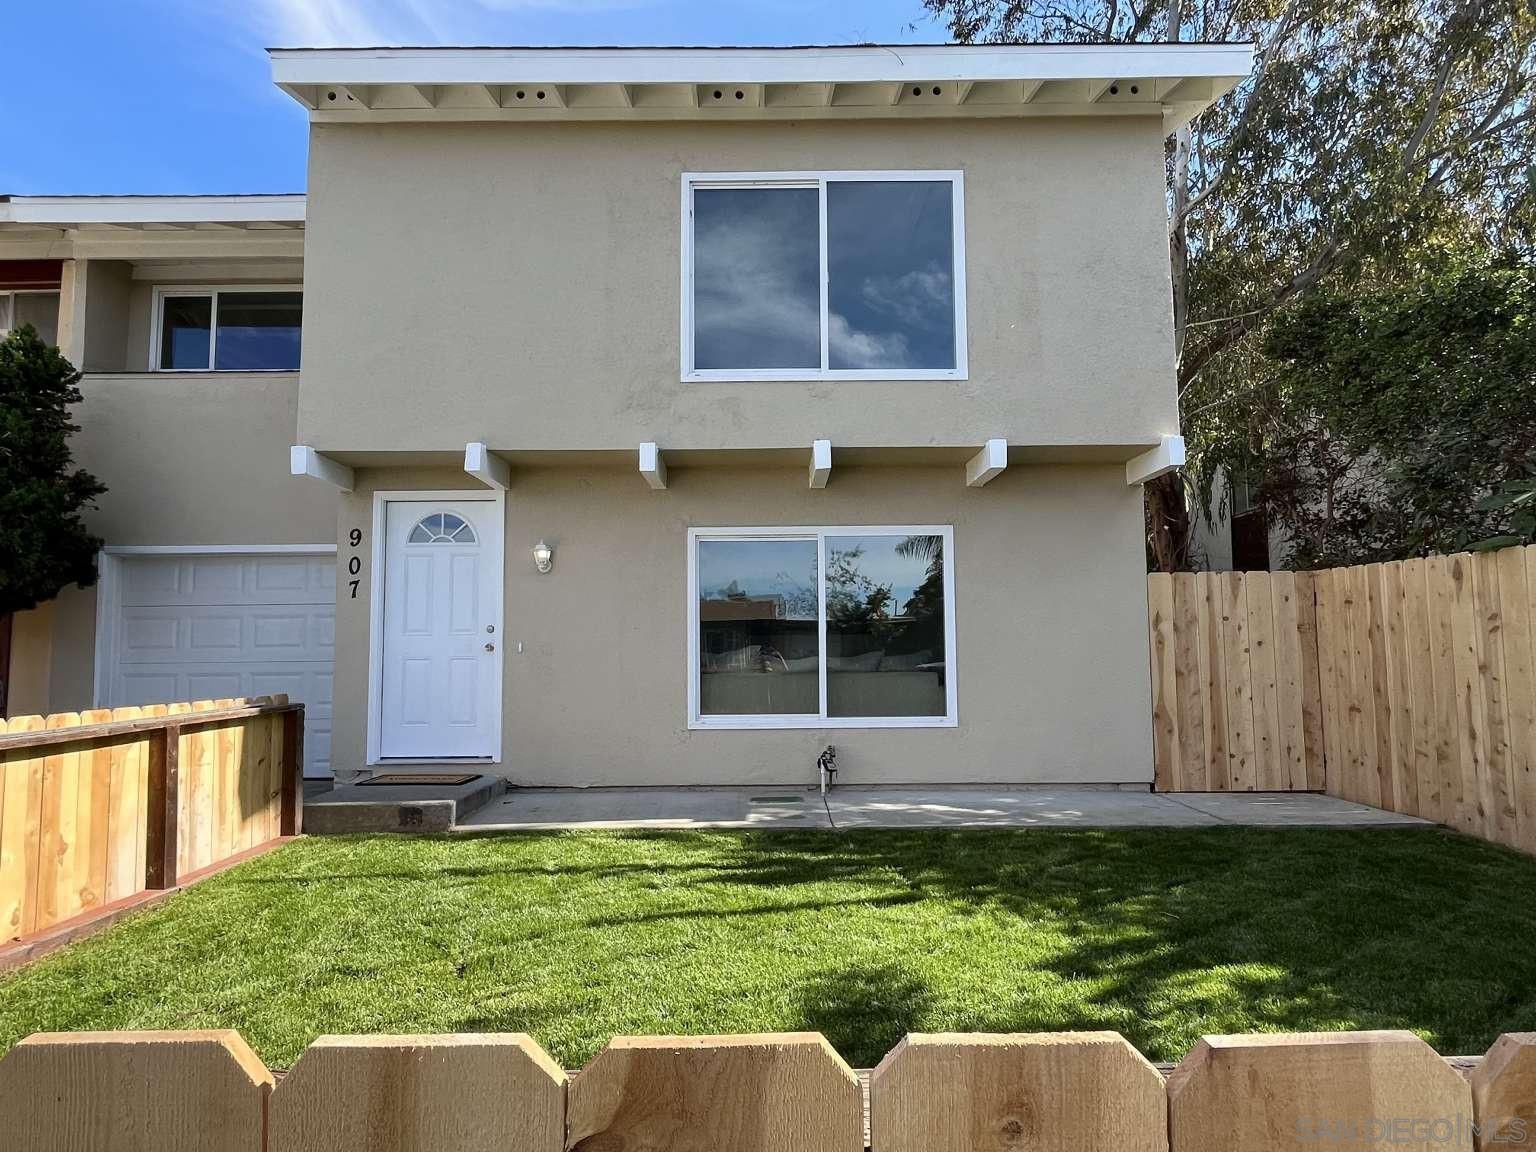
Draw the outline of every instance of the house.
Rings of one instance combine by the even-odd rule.
[[[117,197],[68,196],[0,199],[0,328],[30,322],[84,372],[72,446],[76,463],[97,475],[109,488],[87,523],[106,542],[96,588],[66,590],[54,601],[12,618],[5,709],[10,716],[132,704],[287,692],[307,703],[307,771],[328,774],[337,496],[288,475],[283,465],[296,429],[304,232],[303,196]]]
[[[1284,526],[1271,520],[1254,482],[1246,480],[1230,483],[1225,471],[1218,471],[1213,481],[1208,506],[1191,498],[1189,507],[1192,551],[1197,569],[1211,571],[1274,571],[1284,568],[1293,541]]]
[[[97,527],[109,544],[102,585],[39,610],[50,638],[49,708],[157,694],[231,695],[290,682],[324,726],[312,772],[466,763],[539,785],[808,783],[828,743],[849,782],[1150,783],[1142,482],[1182,462],[1173,374],[1163,170],[1166,137],[1242,78],[1248,46],[1165,45],[743,49],[390,49],[274,51],[273,78],[310,116],[307,202],[70,203],[54,211],[16,200],[0,230],[0,258],[61,260],[60,340],[87,368],[78,457],[109,485]],[[287,356],[302,257],[302,374]]]

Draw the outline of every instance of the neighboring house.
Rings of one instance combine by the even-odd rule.
[[[379,765],[483,764],[521,784],[804,784],[830,742],[848,782],[1150,783],[1141,482],[1181,462],[1172,358],[1163,167],[1166,135],[1237,83],[1250,64],[1247,46],[1181,45],[754,49],[439,49],[275,51],[274,79],[311,112],[310,185],[304,241],[303,375],[123,373],[129,357],[147,364],[153,336],[199,355],[222,301],[179,295],[195,283],[284,289],[274,268],[195,270],[122,245],[169,239],[167,232],[114,232],[116,259],[79,248],[63,269],[64,290],[102,258],[127,285],[117,363],[88,368],[78,457],[110,486],[97,527],[112,545],[322,545],[335,551],[334,712],[329,761],[341,776]],[[112,554],[103,592],[63,596],[53,608],[50,707],[111,699],[126,657],[207,634],[246,635],[293,641],[292,663],[330,655],[327,602],[277,607],[245,597],[291,573],[306,596],[290,547],[241,559],[240,591],[200,621],[195,595],[201,558]],[[285,418],[294,480],[278,475],[272,434]],[[149,606],[184,624],[157,633],[137,615]],[[168,677],[163,692],[232,695]],[[256,233],[238,223],[215,234],[232,248]],[[251,397],[276,385],[294,410]],[[154,410],[170,379],[180,401]]]
[[[11,197],[0,201],[0,319],[32,323],[84,373],[73,456],[108,487],[88,525],[107,543],[96,588],[67,590],[54,601],[13,618],[8,709],[10,715],[286,691],[308,704],[308,771],[328,772],[337,498],[286,474],[281,466],[296,429],[304,215],[304,197]]]
[[[1225,471],[1219,471],[1212,485],[1209,510],[1202,508],[1197,500],[1189,501],[1193,558],[1197,569],[1209,571],[1272,571],[1284,568],[1291,541],[1284,526],[1271,521],[1253,483],[1245,481],[1230,485]]]

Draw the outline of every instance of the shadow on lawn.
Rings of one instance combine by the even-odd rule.
[[[1115,1028],[1148,1052],[1175,1059],[1203,1032],[1400,1027],[1414,1028],[1446,1052],[1481,1053],[1498,1033],[1536,1027],[1536,865],[1517,854],[1437,830],[1234,829],[1208,830],[1071,831],[1043,837],[1033,832],[851,833],[838,839],[749,835],[733,865],[718,872],[714,882],[778,886],[832,879],[904,884],[916,900],[938,898],[974,914],[1002,912],[1027,925],[1048,923],[1066,942],[1037,969],[1055,979],[1008,1002],[943,1014],[917,972],[903,968],[831,969],[801,990],[805,1026],[823,1029],[849,1057],[876,1058],[892,1036],[922,1028],[992,1031]]]
[[[549,880],[671,882],[675,906],[593,917],[577,930],[598,932],[670,921],[702,921],[859,908],[919,917],[925,903],[943,904],[943,915],[987,917],[1042,942],[1033,965],[988,1001],[965,986],[965,969],[934,969],[923,952],[858,963],[836,954],[789,990],[794,1015],[783,1026],[819,1030],[854,1064],[872,1064],[908,1030],[1020,1031],[1113,1028],[1154,1058],[1177,1059],[1202,1032],[1400,1027],[1417,1029],[1445,1053],[1480,1053],[1498,1034],[1536,1026],[1536,861],[1436,829],[1206,829],[853,831],[845,833],[636,831],[604,837],[634,846],[628,860],[587,860],[566,833],[520,833],[470,841],[422,841],[418,867],[401,867],[397,854],[379,853],[377,870],[345,853],[314,873],[280,864],[226,883],[259,884]],[[559,1018],[576,1007],[545,1004],[516,1013],[518,1028]],[[506,1026],[508,1015],[482,1004],[465,1023]],[[470,842],[486,857],[470,866],[453,861]],[[655,859],[635,859],[653,845],[668,848]],[[720,900],[721,885],[737,891],[731,900]]]

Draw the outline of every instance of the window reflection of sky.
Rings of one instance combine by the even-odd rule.
[[[702,600],[727,599],[732,593],[752,597],[783,597],[787,619],[816,619],[816,578],[817,544],[815,540],[703,540],[699,541],[698,572],[699,595]]]
[[[694,196],[695,367],[702,370],[738,368],[816,368],[820,366],[819,276],[819,202],[816,188],[697,189]]]
[[[956,367],[953,225],[953,185],[947,181],[834,181],[827,184],[828,366],[833,370],[942,370]],[[694,367],[698,370],[820,368],[819,205],[816,188],[700,188],[694,194]]]
[[[931,182],[835,182],[828,184],[829,366],[835,370],[883,368],[946,369],[955,367],[953,257],[952,184]]]
[[[863,550],[854,565],[858,573],[873,584],[891,587],[895,610],[900,611],[926,579],[929,560],[926,555],[903,556],[898,551],[906,536],[881,536],[827,537],[829,571],[834,567],[833,558],[836,552],[850,552],[857,548]]]

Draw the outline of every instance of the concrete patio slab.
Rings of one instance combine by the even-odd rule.
[[[1425,825],[1433,822],[1332,797],[1308,793],[1184,793],[1167,797],[1195,810],[1215,817],[1223,822],[1251,825],[1378,826]]]
[[[456,822],[460,831],[589,829],[1031,827],[1139,827],[1428,825],[1426,821],[1320,795],[1291,793],[1201,794],[1156,794],[1132,789],[1031,787],[883,788],[839,787],[824,802],[815,790],[765,787],[758,788],[510,789],[505,796]]]

